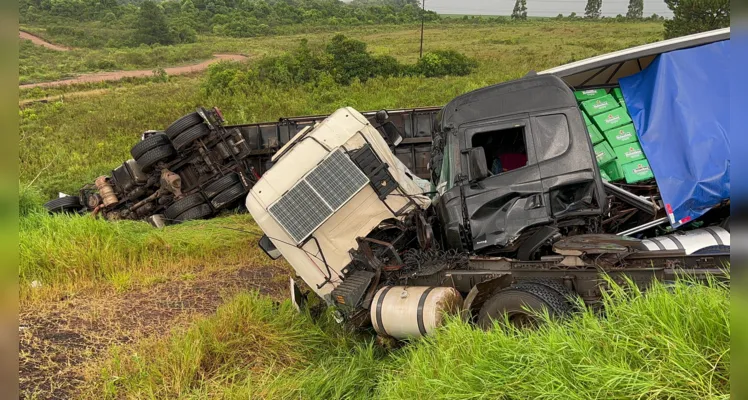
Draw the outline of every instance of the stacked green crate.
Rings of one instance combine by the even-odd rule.
[[[574,92],[593,144],[595,156],[603,178],[610,181],[625,180],[629,183],[633,183],[652,178],[651,170],[642,150],[633,124],[624,101],[622,92],[620,88],[614,88],[608,93],[603,89],[595,89]]]

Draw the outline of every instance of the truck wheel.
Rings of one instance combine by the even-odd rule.
[[[152,171],[154,165],[155,165],[159,162],[167,159],[175,153],[174,149],[170,144],[154,148],[146,152],[140,157],[136,159],[136,162],[143,172],[148,172]]]
[[[166,128],[165,132],[169,139],[173,139],[180,134],[189,128],[194,126],[203,122],[202,118],[197,112],[193,112],[184,116],[173,122],[170,126]]]
[[[207,136],[210,132],[209,128],[203,124],[198,124],[186,130],[171,140],[177,150],[181,150],[198,139]]]
[[[67,196],[58,198],[49,201],[44,204],[44,207],[51,213],[74,212],[80,210],[83,206],[78,196]]]
[[[213,209],[207,204],[202,204],[192,208],[179,215],[175,220],[178,224],[179,223],[190,220],[201,219],[205,218],[213,214]]]
[[[241,198],[243,198],[247,191],[243,185],[239,183],[223,191],[214,197],[211,201],[213,208],[217,210],[224,208],[230,205],[235,201]]]
[[[170,141],[166,135],[162,133],[156,133],[139,142],[132,148],[130,152],[133,158],[138,159],[147,152],[155,148],[165,145],[170,144]]]
[[[193,208],[203,204],[206,204],[206,200],[204,196],[201,192],[197,192],[186,196],[183,198],[176,201],[167,208],[164,212],[164,216],[169,220],[176,220],[178,216]]]
[[[500,324],[504,323],[506,314],[509,324],[521,328],[537,326],[539,322],[535,313],[545,310],[552,316],[561,316],[572,310],[564,297],[554,290],[542,285],[534,283],[521,283],[498,291],[484,303],[478,315],[477,323],[479,327],[486,330],[491,329],[495,320]]]
[[[232,172],[220,178],[214,182],[208,185],[203,191],[207,198],[211,199],[221,192],[241,182],[241,180],[238,174]]]
[[[562,282],[553,279],[539,278],[529,278],[527,279],[522,279],[518,281],[518,284],[534,284],[543,286],[554,291],[560,295],[566,302],[572,309],[577,305],[576,301],[577,295],[574,291],[565,286]]]

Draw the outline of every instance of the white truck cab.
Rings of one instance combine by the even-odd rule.
[[[276,154],[273,165],[252,188],[245,204],[256,222],[301,278],[321,297],[330,303],[330,292],[341,283],[345,276],[344,269],[351,261],[349,250],[358,248],[356,238],[365,236],[384,221],[397,218],[417,207],[425,209],[431,204],[421,181],[409,171],[393,154],[383,136],[361,113],[347,106],[336,111],[316,126],[299,134]]]

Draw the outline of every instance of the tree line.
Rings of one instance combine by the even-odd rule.
[[[237,37],[252,37],[282,32],[284,25],[315,25],[336,26],[341,25],[414,23],[423,19],[429,22],[442,19],[436,12],[422,10],[418,0],[353,0],[347,3],[339,0],[166,0],[157,2],[150,0],[19,0],[20,22],[48,25],[50,33],[55,30],[62,34],[73,32],[79,36],[89,34],[76,28],[75,22],[95,21],[102,26],[123,30],[122,38],[117,40],[120,45],[191,43],[196,41],[198,33]],[[664,22],[667,38],[728,26],[730,21],[730,0],[664,0],[675,16]],[[626,16],[619,15],[614,20],[642,20],[644,9],[643,0],[630,0]],[[587,0],[583,18],[594,20],[601,18],[602,0]],[[516,0],[510,20],[521,21],[528,18],[527,0]],[[504,21],[504,17],[487,18],[488,21]],[[569,16],[560,18],[577,19],[576,13]],[[663,19],[656,14],[648,19]]]
[[[135,29],[134,44],[169,44],[194,42],[198,34],[213,34],[236,37],[250,37],[275,33],[283,26],[302,24],[335,26],[340,25],[413,23],[421,20],[432,21],[439,19],[438,13],[422,10],[417,0],[354,0],[348,3],[337,0],[168,0],[157,2],[152,0],[119,2],[115,0],[19,0],[20,23],[42,23],[66,21],[78,21],[82,22],[97,21],[108,25]]]
[[[664,22],[666,39],[730,26],[730,0],[665,0],[666,5],[674,13],[673,18]],[[618,15],[614,19],[640,20],[644,19],[644,0],[629,0],[628,9],[626,15]],[[587,0],[584,15],[584,19],[600,19],[602,15],[602,0]],[[512,20],[527,20],[527,0],[516,0],[511,16]],[[648,19],[664,19],[655,13]],[[576,19],[576,13],[572,13],[568,18]],[[561,14],[557,18],[564,18]]]

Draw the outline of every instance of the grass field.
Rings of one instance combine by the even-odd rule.
[[[538,332],[478,332],[456,320],[436,336],[393,352],[382,350],[368,336],[348,335],[325,318],[294,315],[281,290],[289,270],[283,262],[269,262],[254,244],[260,233],[249,215],[232,215],[156,230],[142,222],[105,222],[88,217],[48,216],[39,209],[44,200],[61,191],[70,193],[129,158],[129,150],[144,130],[161,128],[200,105],[220,107],[230,123],[266,121],[299,114],[328,113],[343,105],[362,109],[440,105],[460,93],[575,60],[661,39],[663,30],[660,23],[605,23],[534,21],[525,23],[484,26],[459,25],[429,26],[426,32],[426,50],[455,49],[477,59],[479,68],[469,76],[433,78],[376,78],[346,86],[327,83],[314,89],[258,84],[255,92],[205,92],[201,76],[170,77],[165,81],[147,79],[75,87],[22,91],[23,99],[98,89],[101,93],[19,108],[21,212],[20,245],[21,323],[30,327],[22,337],[21,372],[23,390],[40,398],[248,398],[725,398],[729,392],[729,324],[727,289],[678,286],[672,293],[661,288],[629,302],[624,291],[613,295],[607,319],[588,313],[563,324],[552,323]],[[27,79],[51,79],[52,73],[74,74],[87,71],[84,58],[115,60],[116,68],[148,68],[217,52],[235,52],[257,57],[280,54],[293,48],[305,37],[312,46],[321,46],[336,33],[332,28],[310,33],[248,39],[201,37],[197,44],[159,49],[79,49],[60,55],[22,46],[21,69],[28,68]],[[409,64],[417,60],[419,30],[415,27],[369,26],[342,30],[346,35],[365,41],[375,54],[387,54]],[[242,284],[219,297],[221,288]],[[247,288],[262,290],[263,295],[247,294]],[[122,61],[139,54],[137,62]],[[68,343],[68,334],[80,338]]]
[[[71,75],[90,72],[163,67],[207,59],[214,53],[235,53],[253,56],[272,55],[287,51],[296,46],[301,38],[308,38],[312,43],[327,40],[340,31],[371,44],[371,50],[378,54],[389,54],[405,62],[413,63],[418,57],[420,26],[381,25],[350,28],[310,27],[311,32],[294,33],[298,28],[290,29],[287,35],[244,39],[209,36],[200,36],[197,43],[171,46],[143,46],[135,48],[93,48],[77,47],[63,36],[45,35],[43,29],[23,28],[55,43],[70,45],[77,48],[69,52],[55,52],[51,50],[35,48],[29,44],[22,44],[19,53],[19,72],[21,83],[54,80]],[[553,65],[620,48],[624,48],[661,39],[663,30],[661,23],[644,22],[615,24],[607,22],[571,22],[538,20],[519,23],[490,25],[450,24],[427,26],[425,34],[425,50],[452,48],[482,58],[496,56],[498,51],[511,50],[510,59],[521,52],[538,64]],[[561,52],[559,59],[543,60],[543,56],[555,52]],[[604,38],[594,32],[605,31]]]

